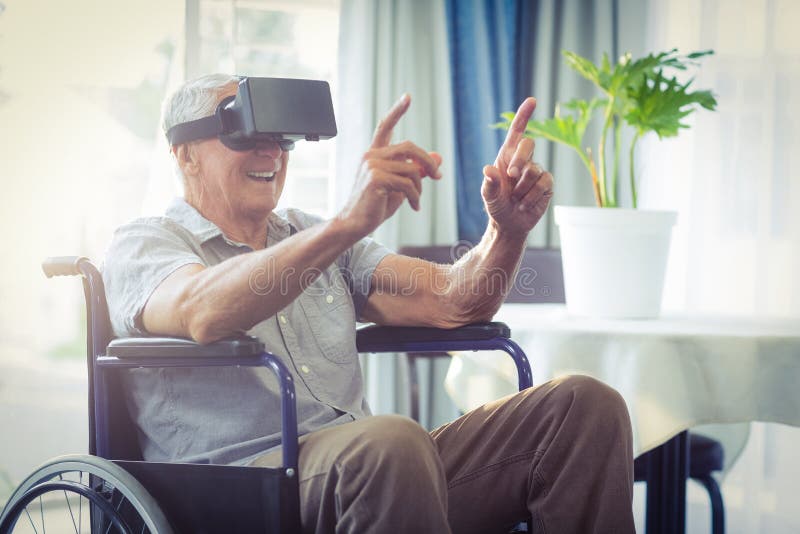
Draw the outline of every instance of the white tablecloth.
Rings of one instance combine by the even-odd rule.
[[[494,319],[510,325],[513,339],[524,349],[530,360],[535,384],[566,374],[576,373],[591,375],[609,384],[622,394],[630,411],[634,434],[634,450],[637,455],[661,444],[680,431],[704,424],[767,421],[800,426],[800,321],[785,319],[751,319],[699,316],[665,316],[655,320],[604,320],[569,317],[563,305],[506,304]],[[516,370],[511,359],[503,353],[468,353],[456,353],[446,380],[446,389],[460,409],[465,411],[517,390]],[[735,432],[724,443],[729,460],[733,460],[744,443],[741,432]]]

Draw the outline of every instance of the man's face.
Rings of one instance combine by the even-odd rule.
[[[188,180],[199,180],[202,198],[197,200],[203,207],[208,208],[213,212],[226,214],[237,217],[258,218],[265,217],[276,207],[285,183],[288,160],[288,152],[283,152],[278,144],[274,142],[259,143],[254,149],[246,151],[235,151],[227,148],[218,138],[197,141],[194,147],[198,164],[198,176]],[[232,86],[220,95],[220,100],[228,96],[236,94],[236,85]]]

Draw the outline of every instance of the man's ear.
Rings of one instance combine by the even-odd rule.
[[[198,174],[200,168],[199,161],[197,157],[197,153],[194,148],[190,143],[183,143],[183,144],[172,146],[171,150],[184,176],[194,176]]]

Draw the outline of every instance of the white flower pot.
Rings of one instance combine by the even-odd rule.
[[[657,318],[660,312],[664,280],[672,230],[677,218],[677,212],[610,208],[556,206],[554,214],[560,234],[567,309],[572,315],[608,318]]]

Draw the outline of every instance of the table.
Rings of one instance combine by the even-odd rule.
[[[651,503],[659,502],[652,511],[653,517],[675,521],[667,531],[683,532],[683,511],[674,501],[685,495],[686,467],[686,430],[701,424],[764,421],[800,426],[800,320],[665,314],[656,320],[608,320],[571,317],[562,304],[506,304],[494,319],[509,324],[513,338],[527,353],[532,365],[534,384],[565,374],[587,374],[606,382],[621,393],[629,409],[633,428],[634,450],[636,455],[658,447],[664,478],[648,484],[648,528],[651,523]],[[460,353],[455,356],[446,380],[446,389],[460,409],[469,410],[485,402],[515,391],[515,371],[509,359],[486,353]],[[669,496],[665,499],[659,492],[659,485]]]

